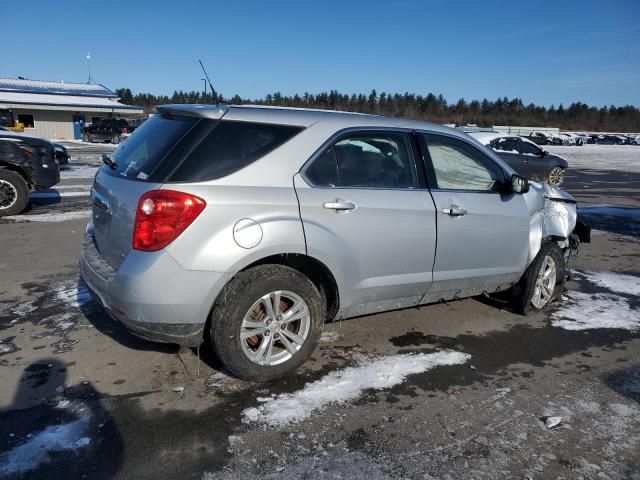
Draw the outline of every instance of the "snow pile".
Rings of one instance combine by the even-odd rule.
[[[88,428],[87,420],[80,419],[72,422],[48,427],[32,437],[28,441],[5,453],[0,456],[0,475],[10,475],[36,469],[40,464],[51,461],[50,453],[77,449],[88,446],[92,440],[84,434]]]
[[[91,214],[91,210],[79,210],[77,211],[72,211],[61,213],[42,214],[7,216],[2,219],[16,220],[14,221],[39,222],[54,222],[52,223],[88,218]]]
[[[67,288],[64,286],[60,286],[56,288],[56,298],[69,306],[79,308],[91,302],[92,298],[90,293],[85,285],[81,285],[79,286],[75,286],[71,288]]]
[[[332,403],[342,404],[358,398],[366,389],[387,389],[403,382],[409,375],[421,373],[439,366],[462,364],[469,359],[470,355],[454,351],[444,351],[434,353],[413,355],[409,354],[389,356],[377,359],[362,361],[359,365],[332,372],[321,379],[308,384],[300,391],[277,396],[257,399],[264,404],[256,408],[249,408],[243,411],[243,423],[255,422],[262,423],[272,426],[281,426],[302,421],[316,411]]]
[[[610,290],[616,292],[633,296],[640,296],[640,277],[637,276],[621,274],[612,272],[598,272],[588,271],[579,273],[591,282],[599,286]]]
[[[567,293],[565,303],[552,314],[552,326],[563,328],[569,330],[580,330],[602,328],[617,328],[635,331],[640,329],[640,312],[632,309],[626,299],[616,295],[604,294],[590,294],[574,291]]]
[[[640,277],[612,272],[583,271],[576,274],[597,286],[609,290],[609,293],[586,293],[575,291],[569,291],[565,298],[565,302],[551,316],[551,325],[569,330],[580,330],[602,328],[616,328],[634,331],[640,330],[640,311],[631,307],[628,300],[625,296],[635,297],[640,296]]]

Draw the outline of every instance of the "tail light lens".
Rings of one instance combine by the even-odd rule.
[[[206,202],[201,198],[182,192],[167,190],[153,190],[142,195],[138,202],[135,219],[133,235],[133,248],[142,251],[157,251],[167,246],[181,234],[199,215],[206,206]]]

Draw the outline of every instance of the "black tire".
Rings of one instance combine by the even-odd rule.
[[[2,168],[0,168],[0,216],[16,215],[22,213],[29,203],[29,189],[26,181],[19,173]]]
[[[212,346],[218,358],[233,374],[242,379],[253,381],[268,381],[284,377],[299,367],[312,355],[319,341],[324,320],[324,306],[321,299],[321,295],[315,285],[304,275],[298,271],[289,267],[278,265],[261,265],[240,273],[230,281],[219,295],[210,315],[210,331]],[[244,351],[250,341],[256,342],[258,337],[252,337],[246,340],[240,339],[243,320],[255,303],[263,296],[278,290],[290,291],[297,295],[306,303],[309,313],[309,329],[306,339],[299,349],[287,360],[277,365],[261,365],[254,363]],[[274,345],[279,334],[272,334]],[[260,345],[265,337],[260,338]]]
[[[562,251],[555,242],[548,241],[543,243],[542,247],[532,263],[527,269],[521,278],[518,284],[514,286],[512,290],[514,307],[520,313],[524,315],[535,312],[541,311],[549,307],[553,307],[559,300],[563,292],[566,278],[565,269],[565,261]],[[539,273],[543,267],[546,257],[550,257],[554,261],[556,269],[556,274],[555,283],[551,297],[546,304],[540,307],[534,305],[533,301],[536,290],[536,285]]]
[[[83,142],[87,143],[91,143],[91,139],[90,135],[86,134],[83,134]]]
[[[111,139],[110,143],[114,144],[118,144],[120,141],[121,136],[119,134],[115,134]]]

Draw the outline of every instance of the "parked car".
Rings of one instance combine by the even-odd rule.
[[[551,135],[543,132],[533,132],[525,138],[538,145],[549,145],[553,143]]]
[[[81,253],[81,275],[89,289],[112,316],[143,338],[195,347],[208,337],[222,363],[239,378],[262,381],[283,377],[302,364],[315,350],[325,321],[511,289],[516,307],[522,312],[538,311],[560,299],[565,279],[565,262],[576,221],[575,200],[567,193],[547,185],[527,182],[494,152],[462,132],[436,124],[375,116],[311,110],[245,106],[165,105],[104,160],[92,187],[93,217],[86,230]]]
[[[83,141],[88,142],[109,142],[115,144],[119,144],[122,134],[129,133],[134,131],[136,127],[129,125],[128,120],[113,118],[102,118],[92,124],[87,126],[82,129]]]
[[[477,132],[469,134],[485,145],[491,148],[519,174],[530,179],[546,182],[553,186],[558,187],[563,183],[565,171],[568,167],[568,161],[559,155],[551,154],[526,138],[501,134],[493,132]]]
[[[622,145],[626,143],[626,141],[623,137],[615,135],[607,134],[599,134],[594,136],[594,143],[604,145]]]
[[[32,143],[29,143],[19,135],[14,134],[10,135],[0,135],[0,216],[15,215],[24,211],[29,204],[29,192],[52,187],[59,182],[60,177],[58,164],[53,151],[53,147],[44,145],[36,146]]]
[[[54,149],[55,157],[60,165],[64,165],[68,164],[70,160],[70,156],[66,147],[60,143],[52,142]]]
[[[55,157],[59,164],[69,164],[70,156],[66,147],[62,144],[50,141],[44,138],[14,132],[9,128],[0,126],[0,135],[4,134],[4,132],[12,132],[11,136],[15,136],[25,140],[28,144],[32,140],[32,144],[37,147],[51,143],[54,149]]]

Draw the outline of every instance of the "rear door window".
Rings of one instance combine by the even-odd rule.
[[[518,151],[520,154],[539,155],[540,155],[541,151],[541,149],[535,145],[531,143],[524,141],[518,141],[517,146]]]
[[[170,181],[181,182],[192,182],[212,180],[229,175],[254,162],[289,140],[303,129],[303,127],[275,124],[271,124],[223,120],[218,123],[187,157],[170,176]]]
[[[143,181],[148,179],[152,172],[172,149],[199,120],[195,117],[166,117],[159,115],[155,115],[145,122],[123,143],[118,146],[111,156],[116,165],[115,170],[107,166],[102,167],[103,171],[110,175],[124,177],[128,179]]]
[[[416,188],[417,178],[410,138],[408,134],[399,132],[367,132],[348,133],[323,151],[305,170],[305,176],[315,186],[337,186],[349,188],[376,188],[393,189]]]

